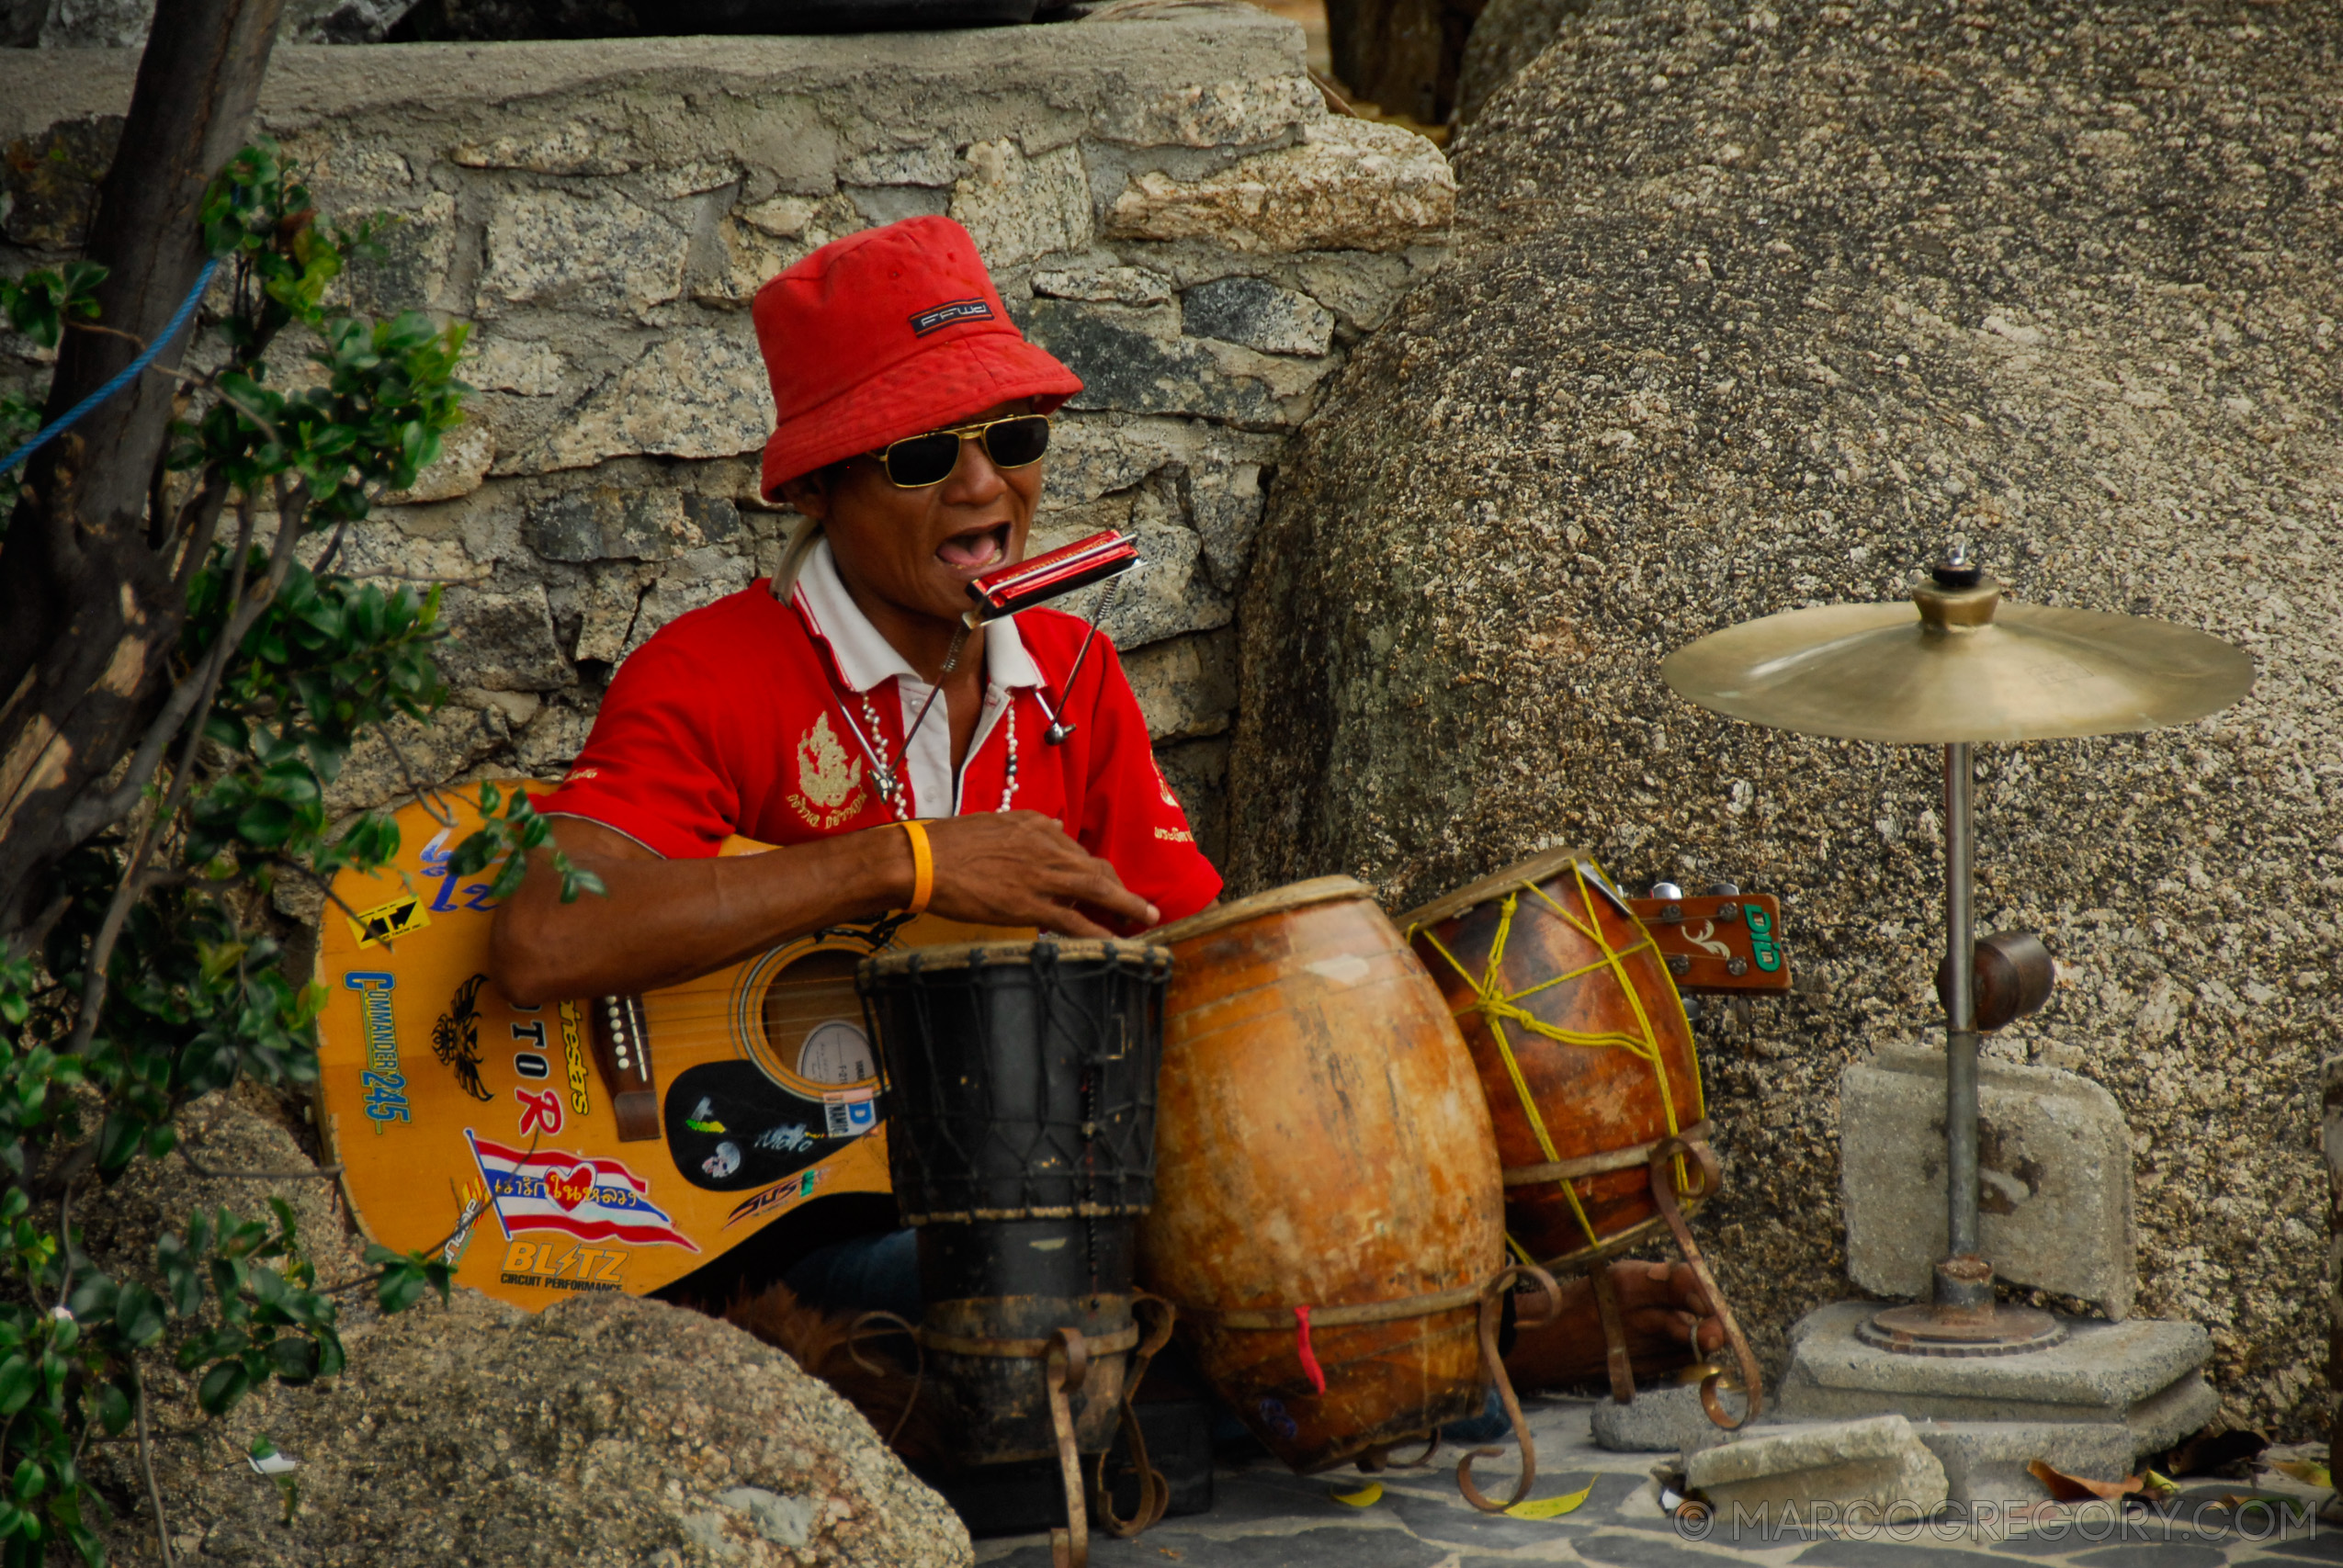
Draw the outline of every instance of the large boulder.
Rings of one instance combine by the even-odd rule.
[[[200,1417],[177,1386],[157,1396],[157,1478],[178,1558],[272,1568],[528,1568],[551,1561],[590,1568],[968,1568],[973,1557],[964,1526],[833,1391],[742,1331],[694,1312],[623,1295],[579,1297],[535,1316],[466,1290],[453,1299],[349,1326],[349,1370],[310,1389],[266,1389],[215,1423]],[[153,1527],[128,1450],[117,1445],[98,1461],[96,1479],[122,1503],[113,1542],[119,1561],[154,1561]],[[298,1463],[291,1499],[243,1460],[259,1435]]]
[[[339,1288],[348,1370],[307,1388],[264,1387],[216,1421],[196,1408],[193,1379],[155,1358],[143,1370],[153,1404],[153,1468],[176,1559],[272,1568],[530,1568],[550,1561],[593,1568],[970,1568],[967,1530],[938,1495],[916,1480],[846,1401],[785,1355],[730,1325],[661,1303],[617,1295],[582,1296],[534,1315],[468,1289],[386,1318],[375,1310],[360,1242],[347,1234],[343,1210],[269,1096],[242,1089],[193,1105],[179,1124],[194,1160],[139,1161],[112,1187],[84,1192],[74,1213],[85,1255],[119,1277],[155,1280],[154,1238],[198,1209],[266,1219],[271,1197],[288,1201],[321,1287]],[[158,1562],[153,1517],[134,1447],[126,1440],[90,1450],[90,1476],[115,1508],[108,1540],[118,1562]],[[280,1483],[245,1461],[261,1435],[297,1463]]]
[[[1731,879],[1783,895],[1796,994],[1703,1027],[1706,1070],[1730,1190],[1702,1220],[1732,1292],[1774,1356],[1797,1314],[1844,1293],[1834,1087],[1843,1065],[1881,1043],[1931,1043],[1942,879],[1937,753],[1767,732],[1690,707],[1658,680],[1660,657],[1714,628],[1804,604],[1894,599],[1951,536],[1965,536],[2019,599],[2167,617],[2237,641],[2261,671],[2251,697],[2215,719],[2148,736],[1982,749],[1978,864],[1981,924],[2039,930],[2061,963],[2051,1008],[1991,1042],[1997,1055],[2086,1072],[2114,1092],[2134,1129],[2142,1311],[2206,1323],[2228,1418],[2300,1433],[2317,1424],[2326,1201],[2317,1156],[2318,1061],[2337,1036],[2336,891],[2343,866],[2343,594],[2332,566],[2343,525],[2337,353],[2343,233],[2343,22],[2330,6],[1596,0],[1461,138],[1458,254],[1358,354],[1279,473],[1243,604],[1241,718],[1231,758],[1232,849],[1239,890],[1339,870],[1373,880],[1401,908],[1551,843],[1586,843],[1624,881]]]
[[[1552,42],[1567,20],[1585,12],[1589,0],[1490,0],[1473,25],[1462,52],[1455,97],[1456,119],[1461,126],[1476,120],[1490,97],[1531,62]]]

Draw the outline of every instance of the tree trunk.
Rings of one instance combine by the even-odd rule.
[[[1454,109],[1465,41],[1486,0],[1328,0],[1330,51],[1335,74],[1356,100],[1374,104],[1387,115],[1403,115],[1425,126],[1445,124]]]
[[[63,809],[119,763],[167,682],[164,665],[183,615],[167,559],[148,541],[147,497],[168,433],[182,334],[150,371],[34,457],[0,555],[0,949],[24,926],[47,871],[69,848],[55,830]],[[193,285],[206,258],[198,215],[209,182],[243,143],[275,39],[283,0],[160,0],[120,142],[105,180],[86,255],[110,269],[97,294],[105,333],[70,331],[62,343],[46,411],[52,419],[121,370],[164,325]]]

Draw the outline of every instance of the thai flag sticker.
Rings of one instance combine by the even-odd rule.
[[[674,1245],[696,1254],[697,1247],[673,1225],[669,1216],[648,1201],[649,1186],[619,1161],[552,1150],[521,1151],[482,1139],[465,1129],[503,1231],[508,1239],[520,1231],[552,1230],[586,1241],[619,1240],[639,1245]]]

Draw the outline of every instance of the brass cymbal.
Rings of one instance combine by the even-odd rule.
[[[1990,742],[2133,732],[2188,722],[2226,707],[2248,692],[2256,676],[2250,655],[2218,638],[2162,620],[2000,602],[2000,585],[1987,578],[1968,588],[1923,583],[1913,590],[1915,604],[1838,605],[1783,613],[1718,631],[1672,653],[1661,664],[1670,688],[1692,703],[1751,723],[1808,734],[1898,743]]]

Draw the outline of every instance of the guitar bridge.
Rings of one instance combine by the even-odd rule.
[[[658,1140],[662,1134],[651,1043],[640,997],[614,996],[596,998],[590,1009],[594,1062],[608,1096],[620,1142]]]

